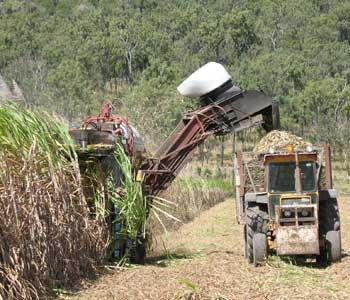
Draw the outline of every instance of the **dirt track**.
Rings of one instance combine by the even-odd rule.
[[[134,267],[123,270],[114,270],[112,274],[103,276],[89,287],[68,298],[69,299],[203,299],[311,299],[350,299],[350,259],[348,255],[350,251],[350,199],[341,199],[341,206],[344,256],[342,262],[325,268],[317,265],[313,262],[294,262],[273,257],[269,259],[267,266],[255,268],[247,264],[243,256],[243,243],[242,228],[235,223],[233,200],[228,200],[205,212],[193,222],[185,225],[178,231],[171,234],[167,237],[160,238],[153,253],[145,266]]]

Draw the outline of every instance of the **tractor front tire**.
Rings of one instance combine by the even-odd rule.
[[[253,237],[253,258],[254,266],[256,267],[262,265],[264,265],[266,261],[267,251],[267,242],[266,235],[262,233],[255,233]]]
[[[335,230],[337,231],[331,231],[327,232],[326,237],[326,243],[327,259],[329,263],[337,262],[341,260],[341,239],[340,230]]]

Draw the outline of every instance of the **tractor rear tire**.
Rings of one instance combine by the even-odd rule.
[[[246,250],[245,248],[246,257],[249,263],[253,263],[253,241],[254,231],[248,223],[245,227],[246,231]]]
[[[246,211],[246,223],[245,227],[246,235],[245,234],[246,240],[246,248],[245,252],[249,263],[254,263],[254,248],[253,241],[254,235],[259,234],[263,234],[265,237],[265,257],[267,252],[266,249],[266,240],[267,226],[269,218],[267,211],[267,207],[252,206],[254,207],[248,207]]]
[[[262,233],[255,233],[253,237],[253,258],[254,266],[256,267],[262,265],[264,265],[266,261],[267,251],[267,242],[266,235]]]
[[[341,260],[341,245],[340,216],[339,211],[338,202],[336,198],[330,198],[319,202],[319,230],[320,238],[325,241],[325,247],[320,249],[320,254],[317,258],[317,261],[323,263],[331,263],[336,262]]]
[[[244,256],[248,261],[249,263],[253,263],[253,232],[250,228],[249,233],[250,233],[248,236],[248,225],[244,225]]]
[[[326,243],[327,259],[329,263],[337,262],[341,260],[341,239],[340,230],[336,230],[338,231],[331,231],[327,232],[326,237]]]

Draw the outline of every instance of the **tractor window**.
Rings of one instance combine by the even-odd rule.
[[[315,172],[314,163],[312,162],[301,162],[299,163],[300,169],[300,175],[301,181],[302,191],[306,192],[310,191],[314,191],[315,189],[316,182],[315,181]]]
[[[281,163],[269,163],[269,191],[273,193],[280,192],[295,192],[295,170],[296,166],[295,162],[285,162]],[[303,192],[315,191],[315,173],[314,162],[299,162],[300,172],[301,187]]]
[[[295,179],[294,175],[295,169],[295,163],[293,162],[287,162],[283,163],[271,163],[269,166],[269,191],[272,192],[291,192],[295,191]]]

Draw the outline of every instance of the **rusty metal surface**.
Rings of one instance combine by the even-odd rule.
[[[277,249],[277,255],[289,255],[312,254],[319,254],[319,246],[318,225],[307,225],[305,226],[284,226],[277,229],[276,239]]]
[[[325,147],[325,153],[324,151],[325,159],[325,169],[326,183],[326,187],[327,189],[331,189],[333,188],[332,175],[331,158],[331,151],[330,146],[328,143]]]
[[[74,129],[69,131],[70,134],[73,140],[74,144],[79,145],[82,147],[88,145],[95,145],[99,144],[108,145],[113,145],[116,143],[116,139],[117,137],[110,133],[101,131],[94,130],[78,129]]]
[[[308,205],[286,205],[276,206],[276,237],[277,255],[291,255],[314,254],[319,254],[319,246],[318,213],[316,204],[310,204]],[[294,209],[295,213],[293,217],[289,218],[285,218],[281,217],[282,211],[284,209]],[[311,216],[304,217],[298,216],[298,211],[303,208],[313,209],[312,210]]]
[[[272,103],[273,99],[262,92],[253,91],[229,94],[213,103],[211,99],[208,100],[210,104],[188,113],[158,150],[155,158],[151,159],[143,168],[143,172],[145,175],[145,185],[146,189],[149,194],[156,195],[168,187],[185,164],[190,158],[194,149],[204,141],[208,136],[216,134],[222,134],[234,131],[239,131],[252,126],[263,123],[268,130],[273,129]]]
[[[243,165],[242,156],[242,152],[240,151],[235,152],[234,165],[235,187],[236,191],[235,193],[236,197],[235,201],[236,209],[236,219],[239,225],[242,222],[244,215],[243,205],[244,187]]]

